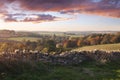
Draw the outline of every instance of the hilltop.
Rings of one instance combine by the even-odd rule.
[[[24,31],[20,31],[8,30],[0,30],[0,38],[4,38],[17,37],[24,37],[28,36],[27,37],[31,36],[35,36],[38,35],[32,32]]]

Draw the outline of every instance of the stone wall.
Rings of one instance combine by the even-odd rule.
[[[5,53],[0,56],[0,59],[7,58],[5,59],[16,60],[28,60],[35,61],[39,61],[47,63],[48,62],[54,64],[70,65],[73,64],[79,64],[86,61],[94,61],[102,63],[111,62],[111,61],[114,62],[120,63],[120,51],[106,51],[94,50],[92,51],[75,51],[63,52],[60,54],[56,54],[52,55],[47,53],[46,54],[39,52],[30,52],[22,53],[24,52],[10,53]]]

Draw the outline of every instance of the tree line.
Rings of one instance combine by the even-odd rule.
[[[33,41],[27,40],[29,41],[17,42],[0,42],[0,52],[5,51],[13,52],[15,49],[19,49],[24,50],[22,49],[31,50],[36,50],[44,52],[60,52],[68,50],[74,48],[85,46],[93,45],[106,44],[115,43],[119,43],[120,41],[120,33],[115,33],[117,34],[93,34],[82,37],[74,37],[64,38],[61,40],[62,39],[57,37],[57,36],[52,39],[53,38],[48,39],[44,39],[44,38],[41,40]]]

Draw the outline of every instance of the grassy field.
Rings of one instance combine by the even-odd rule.
[[[45,35],[53,36],[54,35],[64,37],[64,36],[75,37],[83,37],[85,35],[79,34],[74,34],[74,35],[62,32],[39,32],[36,34]]]
[[[75,49],[72,51],[76,50],[74,51],[85,50],[95,50],[93,49],[102,50],[110,50],[108,51],[116,50],[120,50],[120,43],[116,43],[118,44],[108,44],[100,45],[88,46],[83,47]]]
[[[27,40],[25,41],[29,40],[32,41],[36,41],[40,39],[41,38],[31,37],[15,37],[13,38],[8,38],[8,40],[21,41]]]
[[[118,64],[112,63],[101,65],[103,64],[97,64],[93,62],[89,63],[90,62],[79,64],[81,65],[64,66],[56,65],[36,63],[33,65],[32,65],[28,63],[22,63],[16,62],[18,63],[13,62],[13,63],[5,65],[5,62],[4,65],[2,64],[0,64],[0,72],[3,71],[5,71],[0,74],[0,80],[120,80],[120,65]]]

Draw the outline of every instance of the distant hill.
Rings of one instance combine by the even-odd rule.
[[[120,31],[68,31],[64,32],[54,31],[34,31],[34,33],[47,35],[51,35],[55,34],[60,36],[61,34],[62,36],[69,35],[75,35],[82,36],[80,35],[84,36],[92,34],[113,34],[118,32]]]
[[[37,35],[38,37],[38,34],[36,34],[31,32],[23,31],[25,32],[21,31],[8,30],[0,30],[0,38],[4,38],[17,37],[24,37],[28,36],[26,37],[32,36],[36,36]]]
[[[120,31],[69,31],[65,33],[70,33],[77,34],[84,35],[84,36],[92,34],[111,34],[109,33],[113,34],[118,32]]]
[[[77,37],[82,36],[84,36],[92,34],[106,34],[113,33],[111,34],[116,33],[120,31],[69,31],[65,32],[53,31],[21,31],[7,30],[0,30],[0,38],[4,38],[15,37],[40,37],[40,35],[54,35],[54,34],[58,36],[79,36]]]
[[[17,33],[15,31],[11,30],[0,30],[0,38],[13,37],[17,36]]]
[[[108,44],[100,45],[88,46],[83,47],[74,49],[72,50],[74,51],[87,50],[87,51],[90,50],[95,50],[93,49],[102,50],[110,50],[108,51],[116,50],[120,50],[120,43],[116,43],[118,44]]]

